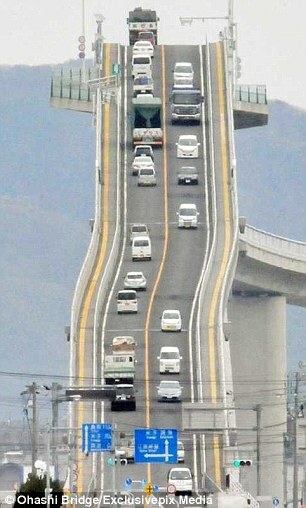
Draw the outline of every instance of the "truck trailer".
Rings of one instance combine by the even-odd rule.
[[[159,19],[155,11],[148,9],[143,9],[139,7],[129,12],[129,17],[128,15],[127,21],[129,32],[129,44],[132,45],[139,39],[139,32],[153,32],[155,39],[155,44],[158,44],[157,33],[158,23]]]
[[[161,146],[163,143],[162,118],[162,103],[161,99],[148,94],[149,95],[145,95],[132,99],[132,113],[131,117],[133,142],[134,146],[142,144],[148,145],[157,145]]]

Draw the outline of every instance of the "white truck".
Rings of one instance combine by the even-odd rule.
[[[129,12],[129,17],[128,15],[127,21],[129,32],[129,44],[132,45],[139,39],[139,34],[142,32],[152,32],[154,35],[156,45],[158,43],[157,38],[157,31],[159,18],[157,16],[156,11],[148,9],[143,9],[139,7]]]
[[[104,367],[104,373],[105,383],[107,384],[128,383],[133,384],[135,376],[135,364],[136,366],[135,349],[136,343],[134,338],[129,336],[124,336],[120,337],[114,337],[112,344],[112,354],[105,356]]]

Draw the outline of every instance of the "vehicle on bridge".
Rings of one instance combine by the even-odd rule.
[[[193,88],[188,89],[187,90],[185,86],[184,89],[178,88],[173,88],[170,98],[171,108],[171,118],[172,124],[179,122],[185,123],[188,122],[195,122],[200,124],[201,120],[201,116],[202,102],[204,101],[204,97],[201,95],[201,91]]]
[[[153,94],[154,90],[154,85],[152,77],[150,77],[146,75],[139,75],[134,78],[133,90],[133,94],[135,98],[136,97],[140,94]]]
[[[164,380],[166,381],[161,381],[158,387],[157,386],[158,397],[158,401],[161,402],[180,402],[181,400],[182,392],[182,388],[179,382],[180,381],[170,381]]]
[[[111,355],[106,355],[104,363],[104,377],[106,385],[121,383],[133,383],[135,376],[135,367],[136,363],[135,356],[134,352],[124,352],[120,353],[116,352]]]
[[[129,230],[130,238],[130,243],[132,246],[132,242],[135,237],[140,236],[149,236],[149,229],[147,225],[145,224],[134,224],[132,225],[131,225]]]
[[[154,161],[154,153],[152,147],[149,145],[136,145],[134,149],[134,156],[135,158],[142,155],[146,156],[151,157],[152,161]]]
[[[156,173],[154,168],[153,167],[149,167],[145,168],[143,167],[138,170],[138,180],[137,185],[140,186],[156,186]]]
[[[147,76],[152,77],[152,63],[151,56],[147,54],[134,54],[132,57],[132,75],[135,79],[136,76]]]
[[[177,157],[180,158],[198,158],[198,148],[200,144],[197,139],[197,135],[180,135],[177,144],[176,142],[177,150]]]
[[[183,184],[187,184],[185,185],[192,184],[198,184],[198,171],[195,167],[191,166],[183,166],[177,173],[177,177],[178,185]]]
[[[149,236],[137,236],[133,238],[132,243],[132,261],[139,260],[151,260],[151,242]]]
[[[131,117],[133,144],[136,145],[163,145],[162,117],[162,102],[160,98],[150,96],[149,94],[144,94],[132,99],[132,113]]]
[[[181,204],[179,210],[179,212],[177,212],[178,218],[178,227],[181,228],[187,228],[185,229],[193,228],[197,228],[199,212],[197,212],[197,208],[195,204]]]
[[[134,439],[134,435],[129,433],[125,433],[121,433],[120,432],[118,446],[117,444],[115,455],[117,460],[119,460],[122,464],[133,463],[134,463],[135,445]]]
[[[115,386],[114,394],[114,398],[111,402],[111,411],[136,411],[136,403],[135,390],[133,384],[119,384]]]
[[[152,32],[154,36],[154,41],[156,45],[158,43],[157,32],[159,19],[155,11],[148,9],[143,9],[139,7],[129,12],[129,17],[128,15],[127,21],[129,32],[129,44],[132,45],[138,40],[140,39],[140,35],[144,32]]]
[[[143,55],[147,54],[153,58],[154,56],[154,50],[153,46],[150,41],[141,40],[137,40],[139,41],[136,41],[133,47],[133,55],[135,55],[139,54]]]
[[[183,83],[187,84],[186,88],[189,86],[193,87],[194,72],[192,63],[188,62],[176,62],[173,72],[174,81],[175,85],[176,86],[180,87]]]
[[[182,327],[182,323],[180,311],[178,310],[166,309],[168,310],[164,310],[161,319],[161,331],[173,331],[180,332]]]
[[[117,310],[118,314],[123,313],[136,313],[138,312],[138,308],[137,295],[135,290],[119,290],[117,296]]]
[[[180,374],[180,362],[182,358],[180,355],[179,348],[175,346],[163,346],[160,351],[160,355],[156,358],[159,360],[159,370],[160,374],[167,373],[173,373]]]
[[[124,279],[124,287],[126,288],[138,290],[146,290],[147,281],[145,276],[144,276],[143,272],[128,272],[125,278]]]
[[[142,31],[144,32],[139,32],[138,39],[138,40],[149,41],[150,41],[153,46],[155,46],[156,43],[154,33],[151,31]]]

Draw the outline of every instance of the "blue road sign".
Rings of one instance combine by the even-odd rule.
[[[108,423],[83,423],[82,426],[82,451],[86,453],[97,452],[110,451],[112,446],[112,424]]]
[[[177,429],[135,429],[134,433],[135,441],[135,454],[134,459],[135,463],[177,463],[177,445],[178,433]]]

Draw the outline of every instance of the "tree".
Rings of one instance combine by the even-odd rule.
[[[16,493],[16,497],[14,507],[24,506],[31,505],[44,505],[41,501],[45,496],[45,492],[46,488],[47,480],[46,476],[40,478],[31,474],[30,473],[27,481],[21,485],[19,490]],[[58,508],[62,507],[62,500],[63,490],[59,481],[55,480],[56,481],[50,480],[50,496],[52,496],[52,499],[50,503],[50,506]],[[25,498],[30,501],[25,502]]]

